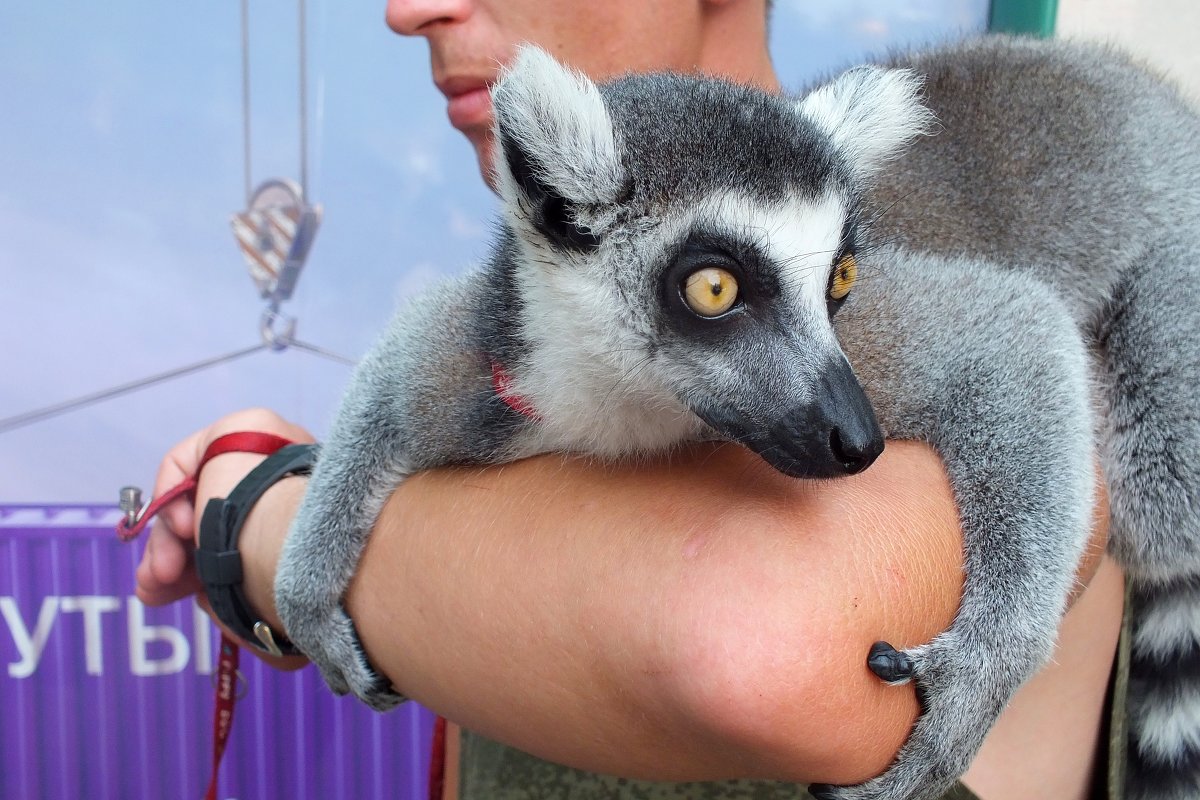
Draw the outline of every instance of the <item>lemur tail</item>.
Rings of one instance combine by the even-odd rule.
[[[1130,800],[1195,800],[1200,797],[1200,574],[1161,582],[1136,581],[1131,587],[1132,641],[1128,703],[1129,741],[1126,797]]]

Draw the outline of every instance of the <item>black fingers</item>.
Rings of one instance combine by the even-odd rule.
[[[871,648],[866,662],[871,671],[884,681],[892,684],[905,683],[913,677],[914,664],[911,658],[904,653],[895,649],[886,642],[881,641],[875,643]]]

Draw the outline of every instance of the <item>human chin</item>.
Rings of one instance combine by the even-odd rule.
[[[493,139],[488,129],[483,131],[476,131],[464,132],[475,152],[481,175],[485,183],[494,191],[496,190],[495,157]]]

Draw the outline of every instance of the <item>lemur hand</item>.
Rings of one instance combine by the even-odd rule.
[[[922,713],[895,763],[881,775],[856,786],[812,785],[808,791],[819,800],[920,800],[941,796],[949,784],[964,772],[977,746],[963,744],[983,738],[987,732],[986,720],[981,720],[982,698],[989,694],[990,677],[980,655],[963,646],[962,631],[953,627],[925,645],[900,652],[883,642],[877,643],[867,656],[867,665],[883,682],[913,682],[922,706]],[[1073,604],[1087,587],[1102,562],[1107,546],[1110,519],[1105,477],[1098,472],[1091,538],[1078,568],[1075,587],[1068,602]]]

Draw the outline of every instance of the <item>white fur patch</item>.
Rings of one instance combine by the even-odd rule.
[[[1138,653],[1161,659],[1188,649],[1200,643],[1200,607],[1197,603],[1195,594],[1191,592],[1181,592],[1174,595],[1163,597],[1145,610],[1138,622],[1134,644]]]
[[[783,284],[792,296],[794,306],[809,309],[818,320],[827,317],[828,284],[832,262],[840,250],[846,214],[842,201],[831,194],[814,204],[796,202],[774,209],[758,209],[756,223],[773,232],[769,240],[769,256],[784,266],[782,270]],[[831,326],[828,333],[833,337]]]
[[[827,291],[832,261],[839,251],[846,214],[844,202],[832,192],[816,202],[794,198],[778,206],[770,207],[735,196],[728,196],[714,200],[699,212],[710,221],[732,232],[745,230],[751,241],[765,247],[766,255],[780,267],[781,282],[793,308],[808,310],[814,320],[826,319],[827,313]],[[835,342],[832,326],[819,326],[813,333],[824,332],[830,344]]]
[[[798,102],[798,110],[816,124],[831,137],[836,147],[845,155],[856,174],[864,178],[873,174],[887,161],[898,156],[905,145],[918,136],[933,133],[937,119],[921,101],[922,79],[910,70],[863,66],[847,71],[830,83],[814,91]]]
[[[497,147],[502,147],[502,130],[528,154],[537,154],[534,166],[543,182],[571,201],[584,204],[614,202],[618,196],[621,184],[620,163],[612,121],[597,87],[585,76],[560,64],[537,46],[525,45],[493,91]],[[496,163],[502,197],[511,208],[517,197],[516,190],[502,154],[498,154]]]
[[[1190,686],[1178,691],[1149,697],[1136,711],[1138,717],[1137,726],[1140,735],[1139,748],[1143,753],[1152,753],[1161,761],[1169,761],[1180,756],[1186,747],[1194,751],[1200,748],[1200,689]]]
[[[528,313],[522,332],[531,346],[530,356],[516,371],[513,390],[533,404],[543,423],[536,428],[538,450],[579,451],[609,456],[656,452],[697,437],[703,427],[664,384],[650,362],[647,298],[636,298],[637,286],[626,286],[619,292],[613,282],[618,268],[596,262],[559,265],[556,269],[528,268],[516,273]]]

